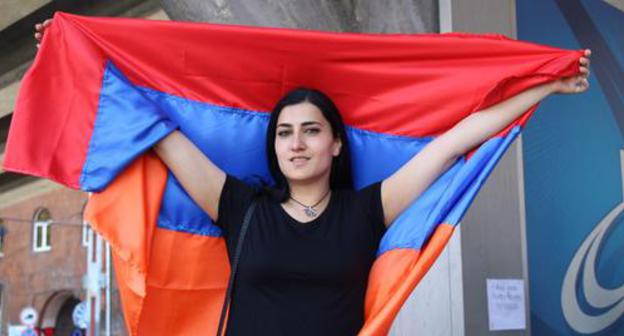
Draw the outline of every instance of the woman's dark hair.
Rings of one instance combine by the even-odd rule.
[[[330,176],[330,189],[352,189],[353,185],[350,150],[344,124],[341,116],[337,108],[331,99],[319,90],[300,87],[289,92],[278,101],[272,111],[267,131],[266,144],[267,156],[270,172],[276,183],[274,187],[271,191],[271,195],[276,198],[279,202],[284,202],[290,197],[290,191],[286,178],[280,170],[275,150],[275,143],[277,123],[280,114],[286,106],[298,104],[304,102],[308,102],[316,106],[322,113],[324,117],[330,124],[334,137],[340,138],[342,145],[340,154],[332,160]]]

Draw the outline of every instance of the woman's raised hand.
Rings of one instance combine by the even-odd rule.
[[[35,24],[35,32],[34,36],[37,41],[36,47],[39,48],[46,28],[52,23],[52,19],[48,19],[43,22],[44,23],[39,23]]]
[[[584,57],[579,58],[579,67],[580,73],[574,76],[572,76],[553,81],[553,92],[566,94],[581,93],[587,90],[589,87],[588,77],[590,73],[589,66],[590,68],[590,61],[591,49],[585,49]]]

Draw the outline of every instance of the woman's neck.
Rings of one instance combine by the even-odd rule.
[[[291,182],[289,183],[290,191],[290,196],[299,202],[308,205],[314,205],[325,196],[326,196],[330,188],[328,180],[321,180],[316,182],[308,183],[295,183]]]

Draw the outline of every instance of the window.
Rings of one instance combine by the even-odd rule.
[[[50,238],[50,233],[51,216],[48,210],[44,208],[39,208],[35,213],[33,224],[33,251],[36,252],[51,251]]]
[[[4,256],[5,239],[7,231],[5,227],[2,219],[0,219],[0,257]]]

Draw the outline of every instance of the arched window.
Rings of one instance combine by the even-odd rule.
[[[36,210],[33,220],[33,251],[36,252],[51,251],[51,244],[50,238],[51,234],[50,229],[51,220],[51,216],[48,210],[44,208],[40,208]]]
[[[4,223],[2,219],[0,219],[0,256],[1,258],[4,254],[4,250],[6,235],[7,231],[4,225]]]

